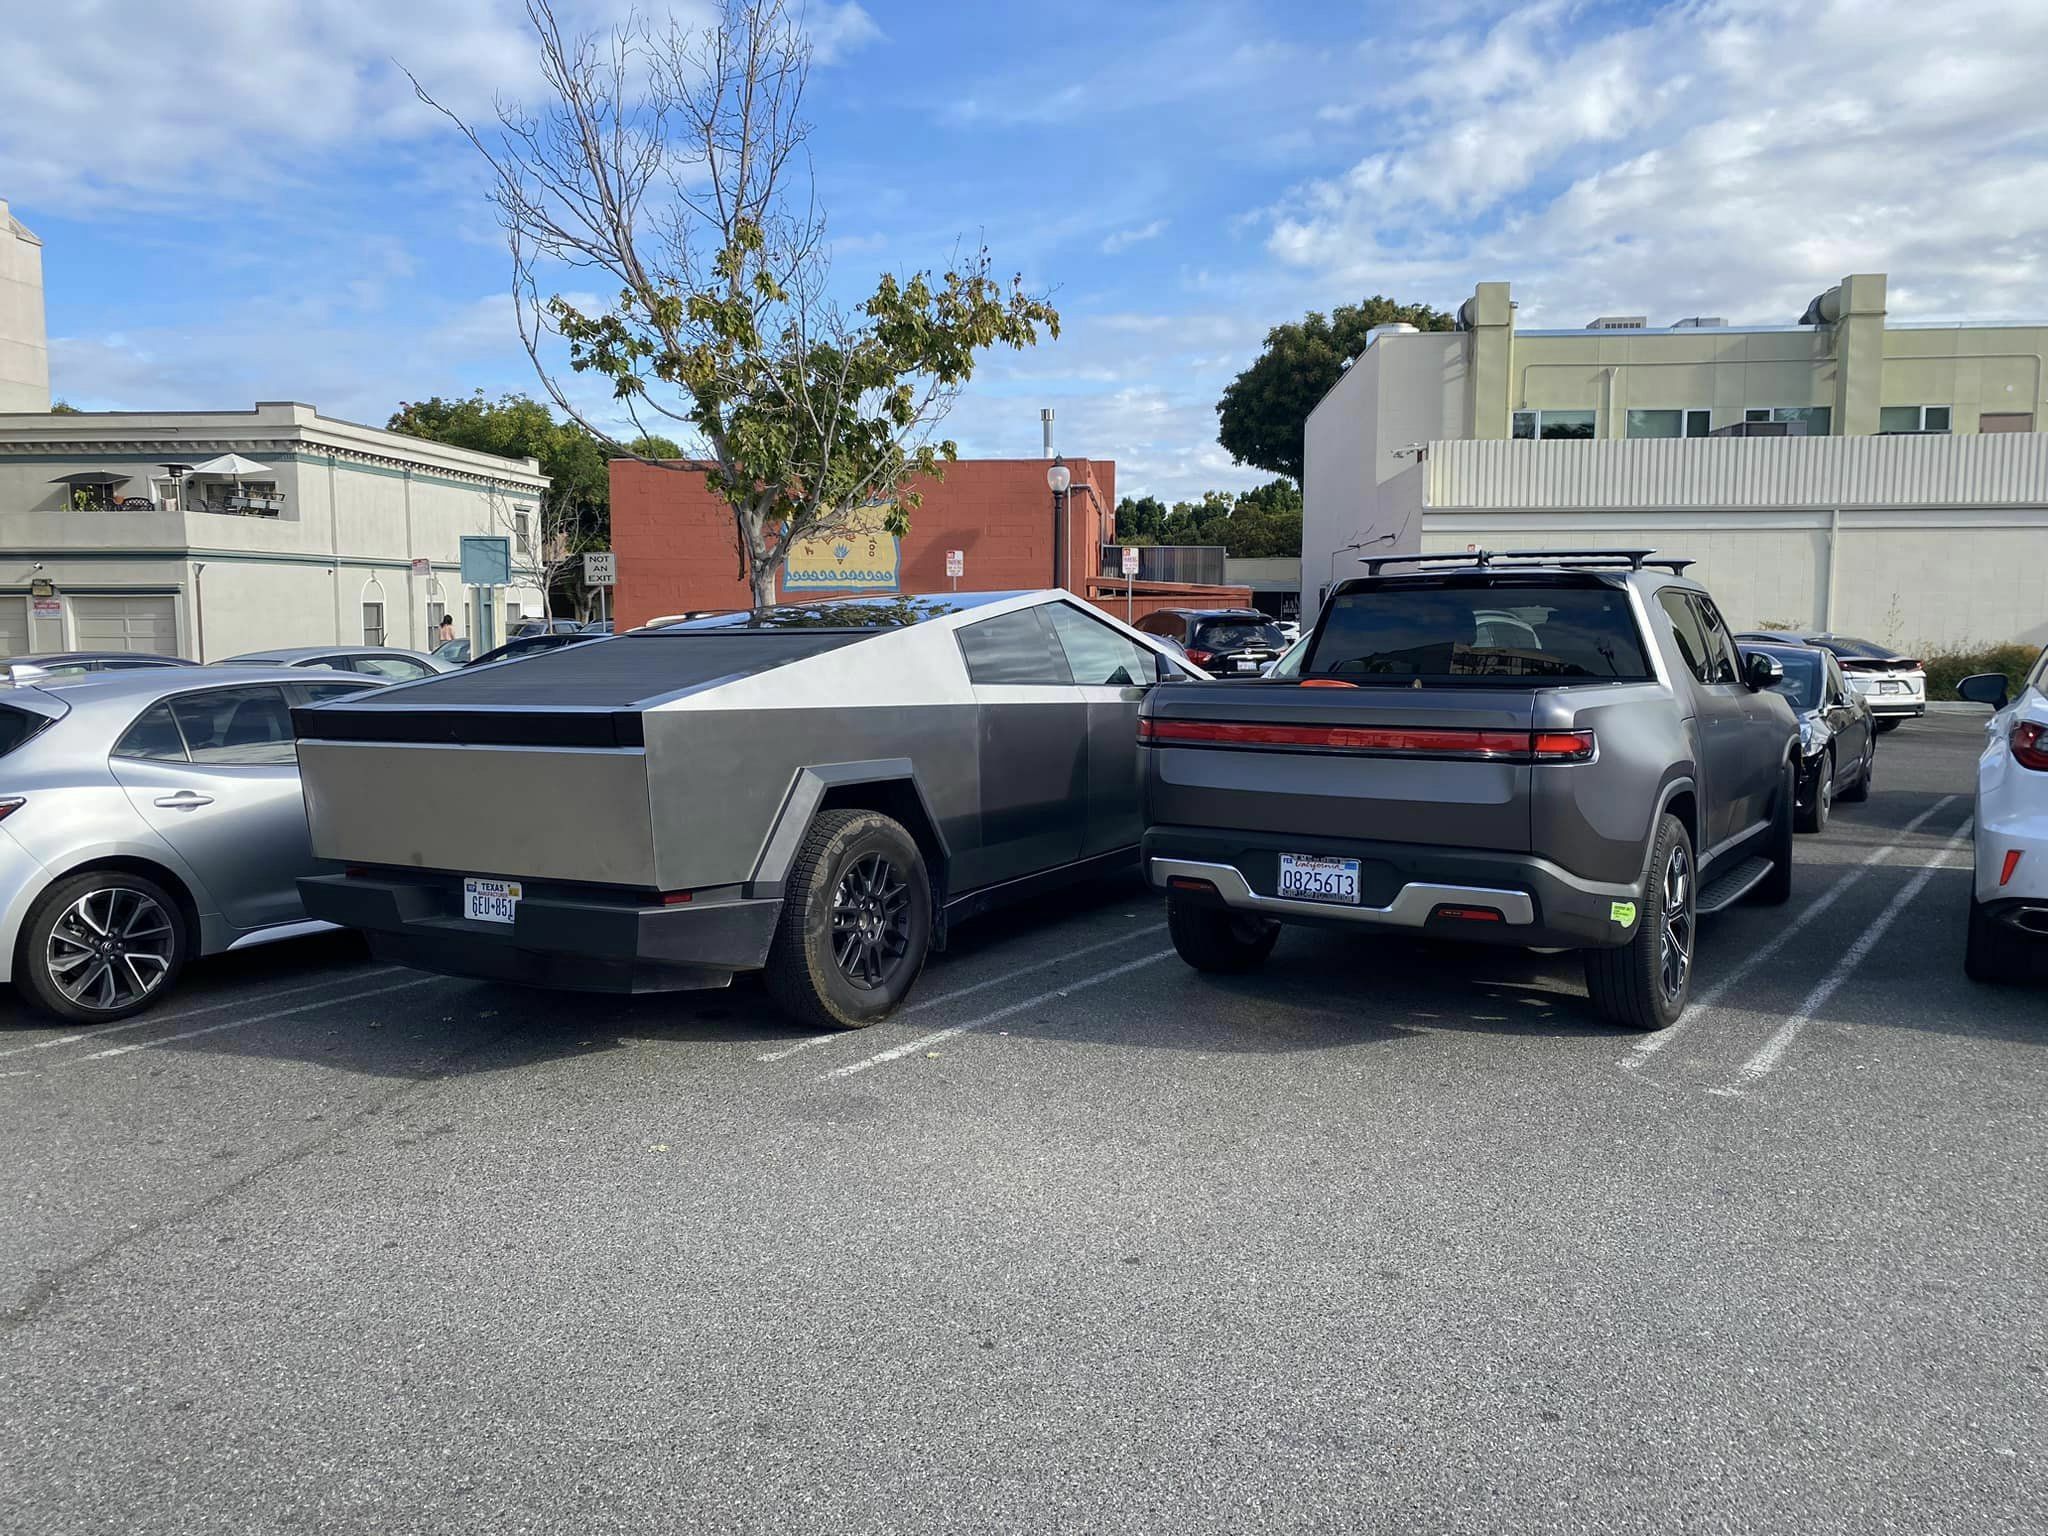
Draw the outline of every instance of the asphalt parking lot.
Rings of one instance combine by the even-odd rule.
[[[1700,1007],[1661,1037],[1620,1036],[1590,1017],[1574,959],[1287,932],[1264,974],[1202,979],[1171,955],[1156,900],[1134,883],[1095,888],[965,929],[896,1019],[863,1033],[813,1038],[780,1022],[757,989],[637,1001],[532,993],[381,968],[336,939],[207,962],[158,1014],[87,1033],[0,1012],[2,1529],[22,1532],[1107,1531],[1111,1530],[2037,1532],[2047,1527],[2048,989],[1985,990],[1961,975],[1975,717],[1940,715],[1882,738],[1874,797],[1800,845],[1794,904],[1703,920]]]

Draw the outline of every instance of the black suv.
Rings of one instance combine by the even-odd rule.
[[[1758,654],[1745,663],[1709,594],[1682,574],[1687,560],[1651,561],[1650,551],[1484,552],[1450,557],[1372,557],[1367,576],[1338,584],[1318,618],[1295,676],[1186,683],[1153,689],[1140,712],[1147,876],[1167,893],[1170,933],[1181,956],[1200,971],[1244,971],[1265,961],[1282,922],[1380,928],[1505,945],[1581,949],[1594,1005],[1616,1024],[1654,1030],[1677,1021],[1690,995],[1697,919],[1752,892],[1769,904],[1789,899],[1799,733],[1777,660]]]
[[[1216,677],[1257,675],[1288,648],[1288,641],[1276,622],[1258,611],[1246,609],[1172,609],[1161,609],[1137,619],[1135,626],[1139,631],[1171,639],[1181,646],[1189,660]]]

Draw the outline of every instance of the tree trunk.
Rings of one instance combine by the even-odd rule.
[[[776,604],[776,563],[769,550],[764,518],[758,513],[742,514],[742,533],[748,553],[748,570],[752,606],[758,609]]]

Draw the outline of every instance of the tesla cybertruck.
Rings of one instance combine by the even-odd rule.
[[[309,914],[365,931],[378,957],[434,972],[585,990],[632,992],[715,987],[756,968],[789,1013],[824,1027],[865,1027],[900,1003],[952,922],[1057,883],[1135,865],[1141,832],[1136,737],[1138,707],[1152,685],[1205,675],[1155,641],[1062,591],[851,598],[774,607],[673,624],[436,678],[294,716],[314,849],[346,871],[301,882]]]

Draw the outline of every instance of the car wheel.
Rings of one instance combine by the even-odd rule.
[[[1836,765],[1833,748],[1829,746],[1818,769],[1807,807],[1799,813],[1797,831],[1814,834],[1824,832],[1830,819],[1833,800]]]
[[[1874,735],[1867,742],[1858,774],[1855,783],[1841,793],[1840,799],[1847,802],[1860,803],[1867,801],[1873,784],[1875,750]]]
[[[1982,905],[1972,897],[1970,903],[1964,971],[1974,981],[1993,984],[2024,980],[2030,973],[2031,957],[2021,936],[1989,916]]]
[[[86,1023],[110,1022],[150,1008],[171,990],[191,950],[190,930],[179,902],[165,888],[142,876],[118,870],[89,871],[57,882],[38,899],[23,927],[15,975],[21,992],[34,1007],[67,1020]]]
[[[1772,871],[1752,890],[1751,899],[1758,905],[1772,906],[1783,905],[1791,899],[1794,856],[1794,824],[1796,805],[1796,768],[1788,761],[1782,770],[1780,787],[1771,825],[1763,852],[1772,862]]]
[[[765,965],[765,982],[774,1001],[800,1022],[825,1029],[862,1029],[887,1016],[910,990],[924,965],[932,930],[932,895],[927,869],[915,841],[900,823],[875,811],[842,810],[822,812],[811,825],[786,881],[783,906]]]
[[[1634,933],[1623,946],[1584,951],[1585,978],[1594,1008],[1609,1022],[1631,1030],[1654,1031],[1669,1027],[1683,1014],[1690,991],[1697,931],[1696,876],[1693,847],[1682,821],[1668,814],[1661,819]]]
[[[1874,723],[1876,731],[1880,733],[1886,733],[1896,729],[1904,721],[1898,717],[1876,719]]]
[[[1277,922],[1223,908],[1196,904],[1169,893],[1167,900],[1168,929],[1176,951],[1185,962],[1198,971],[1215,974],[1236,974],[1254,970],[1265,962],[1277,942],[1280,926]]]

